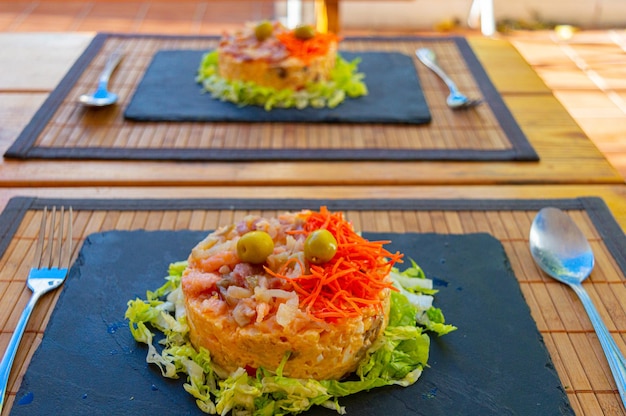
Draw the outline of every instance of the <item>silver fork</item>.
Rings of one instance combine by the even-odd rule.
[[[59,213],[54,206],[49,216],[47,207],[45,207],[43,213],[37,244],[35,249],[34,264],[29,273],[27,280],[27,285],[32,292],[30,299],[22,313],[0,364],[0,413],[4,405],[7,387],[12,365],[21,339],[31,314],[37,302],[42,295],[60,286],[66,278],[72,253],[72,218],[73,214],[71,206],[67,211],[62,206]],[[50,217],[46,243],[46,233],[48,217]],[[57,221],[57,212],[60,217]]]
[[[450,92],[446,100],[448,106],[452,109],[464,109],[473,107],[480,104],[483,101],[479,99],[471,99],[467,97],[459,91],[455,83],[438,64],[435,53],[431,50],[427,48],[421,48],[416,51],[416,55],[419,60],[441,78],[449,88]]]

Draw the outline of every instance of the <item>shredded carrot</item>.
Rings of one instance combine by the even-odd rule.
[[[316,33],[315,36],[309,39],[301,39],[296,37],[293,30],[276,34],[276,36],[281,43],[285,46],[290,56],[298,58],[308,65],[312,59],[316,57],[325,55],[328,51],[330,46],[333,42],[338,42],[339,38],[335,34],[329,33]]]
[[[388,276],[395,263],[401,262],[402,254],[390,252],[383,247],[389,241],[368,241],[354,231],[352,224],[344,219],[342,213],[331,213],[324,205],[319,212],[307,211],[307,216],[303,227],[305,235],[323,227],[333,234],[338,243],[337,252],[331,260],[321,265],[309,264],[307,269],[300,264],[302,274],[294,278],[286,275],[288,268],[286,264],[276,272],[267,269],[273,276],[290,281],[299,295],[301,308],[306,311],[312,319],[318,320],[331,321],[360,316],[365,308],[383,308],[382,291],[387,290],[395,290]]]

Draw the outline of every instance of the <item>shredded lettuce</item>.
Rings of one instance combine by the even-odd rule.
[[[445,323],[445,318],[441,309],[434,307],[433,304],[434,296],[438,291],[432,288],[432,280],[428,279],[423,271],[415,261],[411,260],[412,266],[401,272],[395,267],[391,273],[391,277],[394,282],[394,285],[410,304],[412,304],[416,309],[415,313],[417,324],[422,326],[427,330],[438,334],[439,336],[444,335],[457,329],[456,327]]]
[[[335,108],[347,98],[355,98],[369,94],[364,79],[365,75],[358,72],[359,59],[348,62],[338,55],[329,81],[311,83],[301,90],[297,91],[289,89],[278,90],[273,88],[260,86],[252,82],[234,81],[227,80],[219,76],[217,67],[218,63],[217,51],[210,51],[204,55],[199,66],[196,81],[202,84],[205,90],[210,93],[213,98],[235,103],[241,106],[254,105],[263,107],[268,111],[274,108],[293,108],[302,109],[307,107],[322,108]]]
[[[297,379],[283,376],[282,371],[289,357],[285,356],[277,369],[258,369],[254,377],[241,368],[230,374],[226,374],[212,363],[209,351],[203,348],[198,351],[190,344],[180,282],[187,261],[170,264],[165,284],[154,291],[148,291],[145,299],[129,300],[126,315],[131,333],[136,341],[147,345],[146,361],[159,367],[164,377],[173,378],[187,376],[183,388],[195,398],[198,408],[207,414],[263,416],[297,414],[319,405],[345,415],[346,409],[338,403],[341,397],[378,387],[391,385],[408,386],[416,382],[427,365],[430,345],[429,331],[443,336],[457,328],[446,323],[442,311],[432,306],[433,291],[431,282],[415,262],[403,273],[394,268],[391,276],[398,291],[391,294],[389,323],[383,334],[372,346],[360,364],[353,378],[346,380],[329,380]],[[165,337],[157,343],[151,330],[160,331]]]

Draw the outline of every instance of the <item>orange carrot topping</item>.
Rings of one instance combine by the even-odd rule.
[[[328,51],[331,44],[339,40],[335,34],[329,33],[316,33],[315,36],[309,39],[301,39],[296,37],[293,30],[276,34],[276,36],[281,43],[285,46],[290,56],[298,58],[308,65],[312,59],[316,57],[325,55]]]
[[[337,241],[337,252],[330,261],[319,265],[309,264],[307,269],[300,264],[302,274],[294,278],[286,275],[290,261],[276,272],[267,269],[268,273],[291,282],[300,299],[300,307],[307,312],[312,319],[330,321],[359,316],[364,308],[383,308],[382,292],[389,289],[394,290],[391,280],[388,276],[395,263],[401,262],[402,254],[390,252],[383,247],[388,241],[368,241],[353,230],[352,224],[344,219],[342,213],[332,213],[322,206],[319,212],[305,212],[306,218],[303,229],[306,235],[320,228],[324,228],[331,232]]]

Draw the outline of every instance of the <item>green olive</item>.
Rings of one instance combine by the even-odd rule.
[[[264,263],[268,256],[273,253],[274,247],[274,243],[272,237],[267,233],[263,231],[250,231],[240,237],[240,238],[237,242],[237,256],[244,262],[256,264]]]
[[[302,26],[297,26],[294,30],[294,36],[299,39],[305,40],[313,38],[315,35],[315,29],[310,25],[300,25]]]
[[[319,229],[310,233],[306,239],[304,245],[304,254],[306,259],[312,263],[317,264],[321,264],[330,261],[336,254],[338,243],[332,233],[325,229]]]
[[[273,30],[273,26],[271,22],[267,21],[264,21],[260,23],[255,27],[255,36],[259,41],[263,41],[267,39],[272,36]]]

